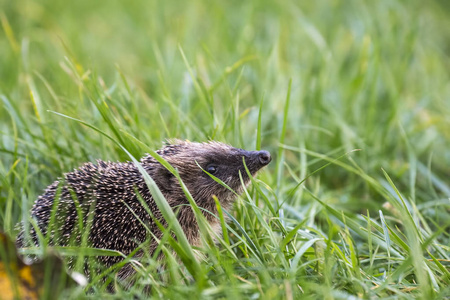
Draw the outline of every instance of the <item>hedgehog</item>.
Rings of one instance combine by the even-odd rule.
[[[80,218],[88,233],[87,241],[91,247],[119,251],[127,256],[147,240],[147,246],[133,255],[138,258],[144,256],[144,251],[152,256],[163,234],[159,225],[167,225],[150,192],[142,174],[133,162],[106,162],[98,159],[96,163],[86,163],[48,186],[43,194],[37,198],[31,210],[31,215],[43,236],[49,236],[49,245],[65,246],[69,245],[81,245],[83,233],[79,229]],[[173,140],[155,152],[179,172],[180,177],[213,230],[220,236],[221,230],[220,223],[216,215],[217,209],[213,195],[220,201],[221,207],[229,211],[238,193],[242,193],[250,179],[245,169],[246,165],[251,177],[271,162],[271,154],[267,151],[248,151],[215,141],[201,143],[177,140]],[[140,159],[141,165],[154,181],[172,209],[176,212],[177,219],[191,245],[200,245],[200,232],[193,210],[190,206],[177,178],[165,167],[149,154]],[[29,230],[20,232],[16,243],[21,248],[27,245],[26,240],[35,245],[39,244],[38,235],[33,226]],[[99,256],[95,258],[102,264],[109,267],[123,260],[123,256]],[[129,263],[118,271],[118,278],[123,281],[136,272]],[[214,180],[211,175],[219,179],[229,187],[228,188]],[[143,200],[148,208],[142,205]]]

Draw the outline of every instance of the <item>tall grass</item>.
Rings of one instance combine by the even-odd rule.
[[[449,296],[450,158],[448,148],[450,144],[450,61],[447,50],[450,43],[450,8],[444,1],[372,1],[250,1],[242,2],[199,1],[77,1],[73,2],[1,0],[0,72],[0,228],[15,238],[15,225],[22,220],[29,220],[29,208],[40,193],[56,178],[89,160],[130,160],[159,147],[164,139],[174,137],[198,141],[219,140],[247,149],[269,149],[275,161],[257,177],[229,212],[218,209],[224,232],[214,247],[204,227],[205,246],[195,249],[166,235],[158,251],[166,253],[167,265],[163,271],[151,256],[134,263],[138,271],[137,282],[129,291],[118,288],[118,297],[144,296],[143,289],[150,283],[152,296],[162,298],[336,298],[414,298],[441,299]],[[70,288],[61,297],[82,297],[106,297],[102,274],[93,277],[86,288]],[[72,257],[76,249],[58,249],[64,257]],[[188,259],[194,251],[203,254],[200,262]],[[84,247],[80,255],[99,254]],[[114,275],[119,265],[103,272]]]

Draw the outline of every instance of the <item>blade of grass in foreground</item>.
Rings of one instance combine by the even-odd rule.
[[[262,112],[263,104],[264,100],[264,96],[262,96],[260,102],[258,117],[256,139],[256,151],[257,151],[261,150],[261,137],[262,133],[261,130]]]
[[[284,144],[286,132],[288,115],[289,109],[290,100],[292,83],[292,79],[289,80],[289,81],[285,104],[284,107],[283,123],[282,130],[280,135],[279,146],[277,155],[278,157],[276,167],[276,179],[277,193],[278,195],[281,184],[282,180],[281,181],[282,176],[284,161],[284,149],[282,145]]]

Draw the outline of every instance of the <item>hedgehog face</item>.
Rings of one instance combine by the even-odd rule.
[[[234,198],[234,194],[230,191],[212,179],[205,171],[213,175],[218,178],[239,194],[243,191],[242,184],[239,175],[240,173],[246,186],[250,181],[244,166],[244,161],[252,177],[262,168],[271,162],[271,158],[270,153],[266,151],[248,151],[217,142],[201,143],[182,142],[175,145],[170,145],[160,150],[160,154],[174,167],[178,169],[180,176],[195,199],[200,199],[204,201],[209,201],[214,194],[223,202],[228,202]]]

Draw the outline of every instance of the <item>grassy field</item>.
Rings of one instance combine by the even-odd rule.
[[[200,1],[59,1],[1,0],[0,67],[0,228],[13,238],[17,235],[16,223],[29,219],[28,211],[39,194],[61,174],[94,159],[121,161],[132,159],[119,145],[138,159],[149,149],[158,150],[166,138],[181,138],[196,141],[219,140],[248,150],[267,149],[274,159],[229,211],[234,220],[223,229],[225,234],[217,245],[194,250],[204,253],[202,261],[183,266],[172,256],[165,270],[158,272],[158,266],[150,257],[142,261],[137,284],[129,291],[118,289],[118,298],[144,297],[143,288],[151,283],[150,295],[157,298],[192,299],[375,299],[442,299],[450,296],[450,5],[444,1]],[[68,288],[60,298],[107,298],[104,286],[96,276],[87,287]],[[181,257],[193,251],[182,245],[176,250]],[[45,291],[51,295],[52,286],[45,286]],[[90,249],[80,249],[83,256]],[[61,250],[61,256],[71,255]]]

